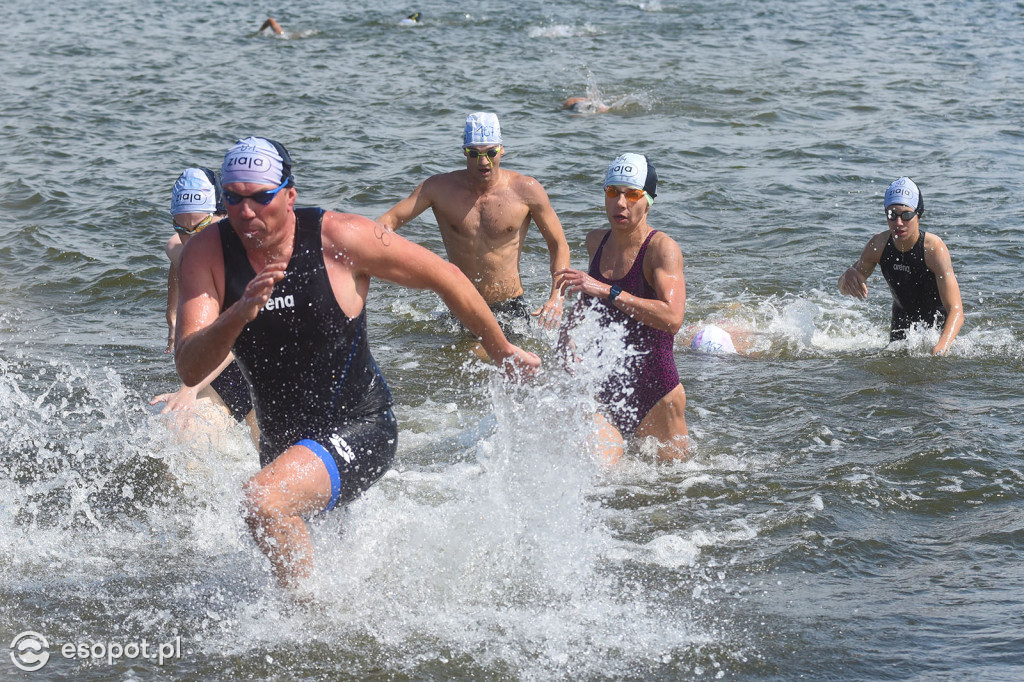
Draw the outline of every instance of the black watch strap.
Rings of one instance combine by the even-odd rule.
[[[607,299],[610,303],[614,302],[618,295],[622,293],[621,287],[617,285],[612,285]]]

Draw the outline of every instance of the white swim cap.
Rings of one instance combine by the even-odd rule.
[[[631,187],[644,190],[651,198],[656,197],[656,191],[658,179],[657,173],[654,167],[644,155],[633,153],[626,153],[617,157],[607,169],[604,181],[604,187],[615,185]]]
[[[737,352],[729,333],[715,325],[709,324],[695,335],[691,344],[691,348],[700,352],[715,354],[722,353],[728,354]]]
[[[220,189],[216,176],[212,170],[204,168],[189,168],[182,172],[173,186],[170,210],[172,217],[185,213],[216,213],[218,208]]]
[[[892,205],[904,205],[915,208],[919,213],[923,213],[923,199],[918,186],[908,177],[903,176],[892,182],[886,190],[884,200],[884,207],[887,208]]]
[[[503,143],[498,119],[496,114],[488,112],[477,112],[469,115],[465,122],[463,146],[478,145],[499,145]]]
[[[283,145],[272,140],[260,137],[248,137],[239,141],[226,152],[221,171],[223,185],[239,182],[257,183],[276,186],[291,176],[291,159]]]

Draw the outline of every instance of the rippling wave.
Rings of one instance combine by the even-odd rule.
[[[973,0],[912,6],[786,2],[477,3],[471,7],[297,3],[275,15],[288,33],[283,39],[255,33],[266,15],[223,0],[173,11],[150,0],[93,6],[13,0],[0,42],[2,131],[7,151],[0,195],[0,623],[9,638],[31,629],[56,642],[182,639],[183,653],[162,671],[174,678],[345,679],[1018,679],[1024,667],[1020,629],[1024,497],[1021,303],[1021,19],[1018,5]],[[239,515],[241,484],[257,467],[247,435],[205,413],[184,424],[159,414],[148,401],[177,385],[164,326],[169,187],[185,166],[216,166],[236,138],[258,133],[284,142],[294,158],[300,202],[377,217],[429,175],[459,168],[462,122],[476,109],[500,113],[508,167],[541,181],[561,219],[578,268],[587,231],[607,225],[600,188],[606,163],[623,151],[642,151],[657,165],[661,182],[649,222],[678,240],[687,262],[687,325],[727,324],[749,336],[749,355],[713,357],[689,351],[685,329],[675,341],[695,455],[688,463],[657,464],[641,445],[614,471],[603,471],[590,459],[587,441],[599,373],[614,371],[615,348],[573,376],[559,369],[551,334],[528,329],[524,343],[544,357],[547,369],[535,384],[510,387],[470,358],[470,346],[435,295],[375,282],[367,309],[373,349],[395,395],[401,428],[397,466],[356,504],[313,524],[318,561],[313,599],[278,592]],[[964,299],[967,322],[947,358],[930,358],[931,330],[888,345],[890,296],[877,273],[863,302],[839,295],[835,280],[885,224],[880,205],[887,182],[905,173],[920,181],[929,208],[921,224],[948,244]],[[46,670],[57,680],[154,675],[154,661],[69,660],[52,645]],[[548,290],[547,251],[534,228],[524,250],[522,272],[529,305],[540,305]],[[428,213],[402,229],[406,237],[443,254],[435,220]],[[603,102],[609,111],[575,116],[561,105],[575,95]],[[423,12],[420,25],[399,26],[412,8]]]

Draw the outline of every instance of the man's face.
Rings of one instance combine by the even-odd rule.
[[[272,240],[276,233],[286,226],[297,195],[294,186],[289,182],[276,186],[258,183],[240,182],[224,185],[224,196],[229,218],[233,227],[245,245],[258,245]]]
[[[504,151],[502,145],[472,145],[462,148],[467,160],[467,170],[472,174],[476,174],[482,178],[487,178],[497,169]]]

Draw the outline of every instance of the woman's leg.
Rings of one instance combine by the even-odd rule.
[[[635,434],[636,438],[653,437],[659,441],[659,459],[685,459],[689,457],[689,439],[685,416],[686,395],[683,386],[679,384],[655,404],[642,420]]]

